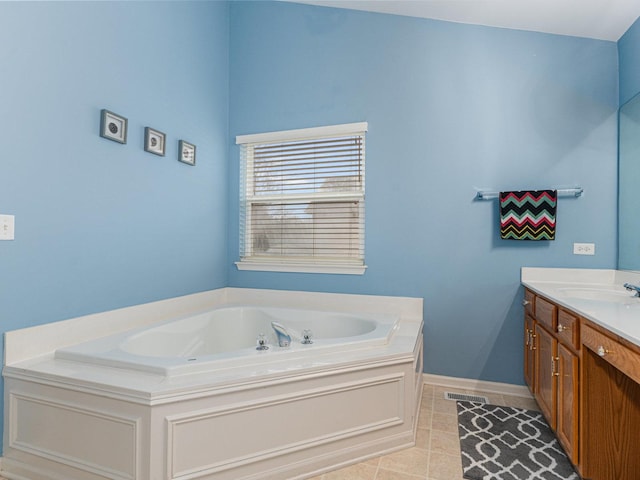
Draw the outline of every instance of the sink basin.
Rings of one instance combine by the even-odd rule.
[[[562,288],[558,290],[562,295],[564,297],[583,300],[591,300],[603,302],[626,304],[640,304],[640,298],[634,296],[633,293],[617,288],[603,288]]]

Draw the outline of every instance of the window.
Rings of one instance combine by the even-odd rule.
[[[351,124],[251,135],[237,136],[236,143],[241,145],[240,228],[240,261],[236,263],[239,269],[277,271],[364,274],[365,147],[366,122]]]

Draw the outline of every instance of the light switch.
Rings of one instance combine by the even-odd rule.
[[[4,215],[0,214],[0,240],[14,240],[15,228],[15,219],[14,215]]]

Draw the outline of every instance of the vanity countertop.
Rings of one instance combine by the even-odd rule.
[[[624,282],[640,286],[640,273],[614,270],[578,269],[544,268],[523,267],[521,271],[521,283],[528,289],[553,301],[559,305],[571,310],[640,347],[640,298],[635,296],[623,287]]]

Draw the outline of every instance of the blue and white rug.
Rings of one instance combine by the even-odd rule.
[[[517,408],[471,402],[457,401],[459,430],[464,478],[475,480],[579,480],[580,478],[572,466],[559,443],[540,412]]]

